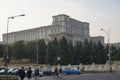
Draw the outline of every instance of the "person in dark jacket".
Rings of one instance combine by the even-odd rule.
[[[56,76],[58,77],[58,68],[56,66],[54,71]]]
[[[18,71],[18,74],[20,78],[20,80],[24,80],[26,73],[25,75],[24,67],[20,67],[22,68]]]
[[[62,73],[62,67],[60,67],[59,72],[61,76]]]
[[[38,80],[39,76],[39,69],[37,67],[35,70],[34,76],[35,74],[35,80]]]
[[[32,80],[32,71],[30,66],[29,69],[27,72],[27,78],[28,80]]]

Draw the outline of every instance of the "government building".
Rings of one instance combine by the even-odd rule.
[[[73,44],[78,41],[82,41],[82,42],[86,39],[90,40],[89,24],[90,23],[86,22],[79,21],[70,17],[70,16],[63,14],[59,14],[61,15],[57,15],[52,17],[53,19],[53,21],[51,25],[47,26],[43,26],[31,29],[25,30],[14,32],[9,33],[7,34],[3,34],[3,43],[8,44],[6,43],[11,44],[12,44],[16,42],[17,41],[22,41],[20,40],[29,41],[33,41],[43,39],[47,42],[50,40],[52,40],[56,37],[58,39],[62,38],[64,35],[65,37],[68,41],[72,41],[73,43]],[[104,37],[98,36],[100,37],[93,37],[90,39],[95,40],[101,41],[104,45]]]

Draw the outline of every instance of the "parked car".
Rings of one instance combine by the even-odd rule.
[[[0,75],[5,73],[5,69],[3,68],[1,68],[0,71]]]
[[[44,74],[42,71],[39,71],[39,75],[41,78]],[[33,76],[35,73],[35,69],[34,68],[31,69],[32,71]],[[25,68],[25,73],[28,73],[26,72],[30,69],[29,68]]]
[[[71,67],[65,67],[62,71],[63,74],[81,74],[80,70],[75,69]]]
[[[54,71],[52,67],[49,67],[43,70],[43,74],[46,76],[54,75]]]
[[[18,68],[11,68],[6,72],[11,75],[16,75],[18,71]]]
[[[6,74],[6,73],[8,70],[8,68],[1,68],[0,72],[1,76],[2,74]]]

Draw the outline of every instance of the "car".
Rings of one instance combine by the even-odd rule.
[[[35,72],[35,69],[33,68],[31,68],[32,74],[36,73]],[[26,72],[30,69],[29,68],[25,68],[25,73],[28,73]]]
[[[55,74],[53,68],[51,67],[49,67],[43,70],[44,77],[45,76],[50,76],[51,74],[51,76]]]
[[[6,74],[6,73],[8,70],[8,68],[1,68],[0,72],[1,76],[2,74]]]
[[[11,68],[6,72],[11,75],[16,75],[18,71],[18,68]]]
[[[44,76],[44,73],[41,71],[39,71],[39,75],[40,77]],[[31,68],[33,76],[35,73],[35,69],[33,68]],[[28,73],[26,72],[30,69],[29,68],[25,68],[25,73]]]
[[[4,74],[5,73],[5,69],[4,68],[0,70],[0,75]]]
[[[75,69],[71,67],[65,67],[62,71],[63,74],[81,74],[80,70]]]

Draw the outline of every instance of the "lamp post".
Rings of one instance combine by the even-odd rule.
[[[108,56],[109,60],[108,58],[109,68],[110,73],[111,71],[111,56],[110,43],[110,30],[109,28],[109,32],[108,32],[101,28],[101,30],[105,32],[107,34],[108,38]]]
[[[36,62],[38,65],[38,42],[39,44],[38,39],[36,39],[36,56],[37,60]]]
[[[18,15],[10,17],[7,18],[7,38],[6,47],[5,60],[5,66],[7,69],[8,65],[8,57],[9,59],[8,50],[8,33],[9,25],[9,21],[10,19],[14,19],[16,17],[25,16],[25,14],[20,14],[22,15]]]

